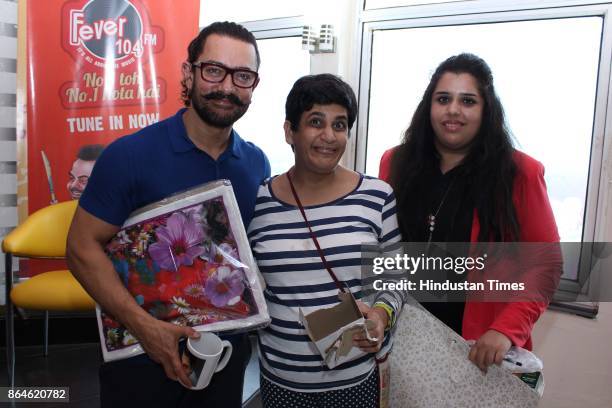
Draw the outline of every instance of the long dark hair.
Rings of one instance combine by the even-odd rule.
[[[412,240],[415,228],[422,228],[423,221],[414,217],[420,217],[419,202],[429,189],[428,183],[440,164],[440,157],[434,145],[434,132],[431,124],[430,115],[433,93],[442,75],[448,72],[457,74],[466,73],[475,78],[479,92],[484,101],[481,125],[467,155],[463,161],[462,177],[468,177],[470,181],[467,194],[476,208],[480,226],[478,241],[517,241],[519,236],[519,227],[512,199],[513,182],[516,174],[516,166],[513,160],[513,147],[510,133],[506,126],[503,108],[494,88],[491,70],[484,60],[472,54],[463,53],[449,58],[439,65],[433,75],[415,112],[409,127],[404,134],[402,142],[395,150],[391,162],[390,182],[394,189],[398,203],[398,216],[404,240]]]

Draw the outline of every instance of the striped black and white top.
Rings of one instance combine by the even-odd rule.
[[[338,303],[338,288],[323,265],[298,208],[283,202],[273,195],[269,178],[259,189],[254,216],[250,225],[248,235],[258,265],[267,285],[265,294],[272,322],[269,327],[259,331],[259,352],[261,372],[270,381],[282,387],[304,392],[325,391],[353,386],[364,380],[375,367],[374,354],[368,354],[329,370],[299,320],[299,307],[306,314],[318,309],[331,307]],[[389,185],[379,179],[361,175],[358,186],[347,195],[327,204],[305,207],[306,214],[328,262],[339,280],[344,282],[358,300],[363,297],[361,274],[361,245],[394,243],[400,240],[393,191]],[[384,301],[398,313],[402,308],[401,293],[376,293],[376,301]],[[390,349],[391,343],[387,337],[382,349]]]

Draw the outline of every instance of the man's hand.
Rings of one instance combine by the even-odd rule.
[[[384,309],[377,307],[371,308],[366,304],[360,301],[356,301],[360,311],[366,319],[373,321],[375,325],[374,329],[369,330],[370,336],[378,339],[375,342],[368,340],[364,332],[362,332],[353,336],[353,343],[355,346],[368,353],[375,353],[380,350],[384,336],[384,331],[388,323],[388,317],[387,313]]]
[[[152,318],[132,328],[134,336],[139,340],[141,345],[149,357],[154,361],[163,366],[166,375],[171,379],[175,381],[179,381],[188,388],[193,387],[189,378],[190,367],[185,367],[181,360],[178,351],[178,342],[182,337],[199,338],[200,334],[192,328],[179,326]]]
[[[500,332],[490,329],[481,336],[471,347],[468,358],[485,373],[486,373],[488,367],[494,363],[500,366],[504,357],[512,345],[512,344],[509,338]]]

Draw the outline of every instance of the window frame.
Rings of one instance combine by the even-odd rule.
[[[276,18],[264,20],[241,22],[240,24],[249,30],[254,35],[256,39],[269,39],[286,37],[301,36],[303,26],[305,21],[303,16],[292,17]]]

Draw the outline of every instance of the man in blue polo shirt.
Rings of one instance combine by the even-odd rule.
[[[241,139],[231,126],[247,111],[254,90],[259,80],[257,72],[260,62],[256,41],[252,34],[241,25],[226,22],[213,24],[203,29],[188,47],[188,59],[183,65],[182,98],[187,106],[174,116],[131,135],[118,139],[107,147],[96,163],[87,187],[80,200],[68,237],[67,256],[70,269],[83,286],[104,309],[121,321],[140,342],[147,354],[103,364],[100,370],[101,400],[103,407],[137,406],[182,407],[241,407],[244,371],[250,355],[250,345],[244,335],[231,337],[234,349],[227,367],[215,375],[210,385],[202,391],[190,391],[179,383],[190,384],[186,369],[181,363],[179,352],[180,338],[200,336],[191,328],[177,326],[154,318],[138,305],[121,282],[103,248],[110,238],[114,236],[132,211],[182,190],[217,179],[229,179],[232,183],[244,224],[248,225],[251,219],[259,183],[270,175],[270,166],[265,154],[256,146]]]

